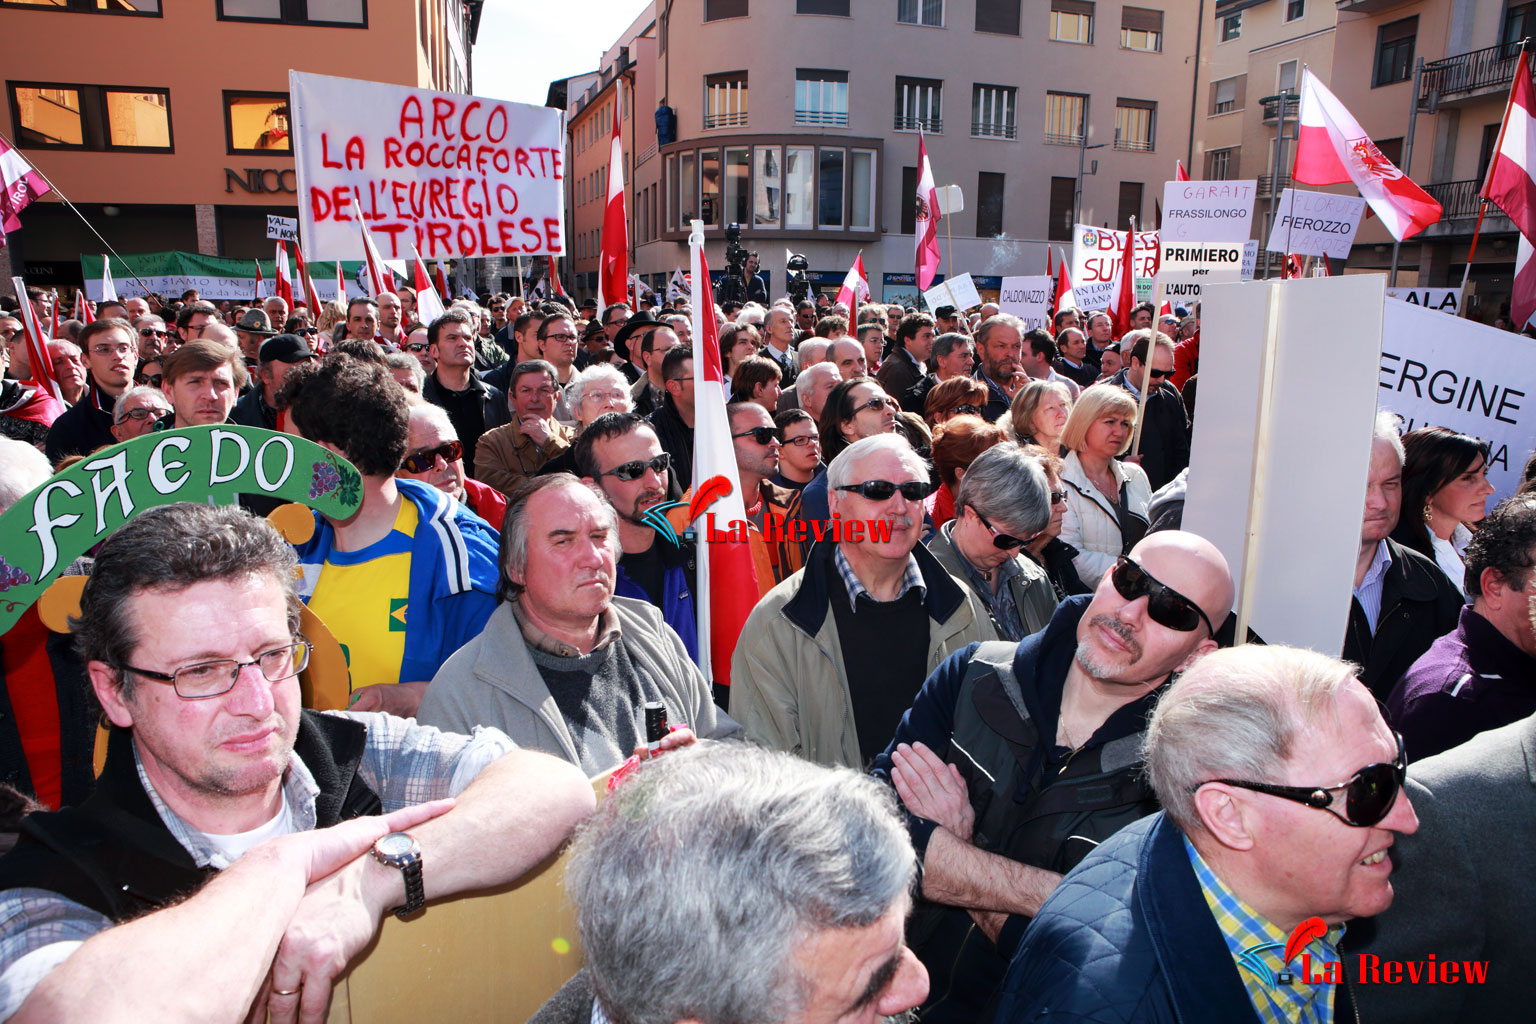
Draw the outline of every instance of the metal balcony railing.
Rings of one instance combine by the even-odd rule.
[[[976,137],[1014,139],[1018,136],[1015,123],[1008,123],[992,121],[972,121],[971,126],[971,136]]]
[[[894,130],[901,131],[916,131],[920,130],[930,133],[942,133],[942,118],[926,118],[899,115],[894,116]]]
[[[1137,152],[1152,152],[1154,147],[1152,140],[1134,139],[1124,139],[1117,136],[1112,147],[1117,150]]]
[[[1425,64],[1421,80],[1419,102],[1427,105],[1432,93],[1437,93],[1442,100],[1486,89],[1505,88],[1513,79],[1518,62],[1519,44],[1503,44],[1445,58]]]
[[[748,123],[748,115],[746,110],[734,111],[704,114],[704,125],[705,130],[726,127],[745,127]]]
[[[1267,123],[1278,121],[1280,114],[1280,96],[1273,96],[1262,99],[1263,121]],[[1285,98],[1285,116],[1288,121],[1297,119],[1299,110],[1299,95],[1293,93]]]
[[[1426,184],[1424,188],[1427,193],[1442,205],[1443,210],[1442,221],[1476,219],[1479,203],[1479,192],[1481,183],[1478,179]]]
[[[820,125],[840,127],[847,127],[849,114],[845,111],[796,109],[793,122],[798,125]]]
[[[1278,194],[1294,183],[1289,175],[1259,175],[1257,179],[1257,196],[1262,197],[1267,197]]]
[[[1046,132],[1043,140],[1045,144],[1079,146],[1084,142],[1082,133],[1056,133]]]

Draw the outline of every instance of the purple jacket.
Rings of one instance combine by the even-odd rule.
[[[1402,733],[1410,761],[1417,761],[1459,745],[1481,732],[1519,721],[1536,711],[1536,659],[1525,653],[1469,605],[1462,609],[1456,630],[1436,640],[1411,666],[1394,687],[1387,702],[1387,719]]]

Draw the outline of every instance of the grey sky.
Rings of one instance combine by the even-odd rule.
[[[487,0],[472,60],[475,94],[531,104],[543,104],[550,81],[595,70],[602,53],[646,6],[645,0],[554,0]]]

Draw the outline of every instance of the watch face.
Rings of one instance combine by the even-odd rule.
[[[413,845],[413,839],[409,834],[396,832],[388,834],[378,840],[377,847],[379,853],[387,857],[402,857],[409,854]]]

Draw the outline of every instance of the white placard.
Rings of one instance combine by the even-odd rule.
[[[1240,588],[1248,529],[1257,526],[1250,625],[1265,641],[1306,647],[1336,655],[1342,650],[1354,581],[1376,403],[1374,376],[1383,333],[1384,275],[1353,275],[1345,277],[1210,285],[1204,292],[1202,321],[1201,387],[1195,420],[1183,528],[1209,538],[1223,553]],[[1251,492],[1260,409],[1263,347],[1271,302],[1277,303],[1274,373],[1269,399],[1268,443],[1259,447],[1265,483],[1256,502]],[[1329,330],[1318,330],[1318,310],[1328,310]],[[1326,444],[1297,444],[1298,437],[1326,438]]]
[[[1016,316],[1023,320],[1027,329],[1043,328],[1053,333],[1051,319],[1051,290],[1053,279],[1046,275],[1033,276],[1015,276],[1002,278],[998,302],[1001,312]]]
[[[1159,227],[1162,242],[1194,240],[1243,243],[1249,239],[1252,214],[1257,188],[1257,180],[1233,180],[1229,181],[1171,181],[1165,183],[1162,207],[1162,219]]]
[[[367,224],[385,258],[409,258],[413,242],[425,259],[565,253],[562,233],[564,156],[559,109],[294,71],[289,76],[300,218],[307,257],[314,259],[358,259],[363,251],[358,216]]]
[[[1244,243],[1243,260],[1241,271],[1241,279],[1245,281],[1252,280],[1255,274],[1258,249],[1258,241],[1250,240]]]
[[[1079,224],[1074,227],[1071,278],[1077,308],[1084,311],[1106,309],[1110,301],[1112,284],[1125,244],[1126,232]],[[1158,253],[1158,233],[1137,231],[1132,257],[1134,275],[1137,280],[1137,301],[1150,298]]]
[[[954,306],[958,310],[964,311],[983,304],[969,272],[943,281],[923,293],[924,302],[930,311],[946,305]]]
[[[1348,258],[1365,206],[1363,197],[1285,188],[1278,202],[1276,216],[1266,247],[1269,251],[1290,254]]]
[[[1487,507],[1517,491],[1521,471],[1536,438],[1536,341],[1405,301],[1385,302],[1385,331],[1378,372],[1380,406],[1405,418],[1405,429],[1435,425],[1478,437],[1491,443],[1488,478],[1496,490]]]
[[[1453,316],[1460,316],[1462,301],[1461,288],[1387,288],[1388,297],[1433,310],[1448,313]]]
[[[266,218],[266,236],[269,240],[298,241],[298,219],[268,214]]]
[[[964,211],[963,191],[959,185],[937,186],[935,190],[938,201],[938,207],[941,215],[945,216]]]

